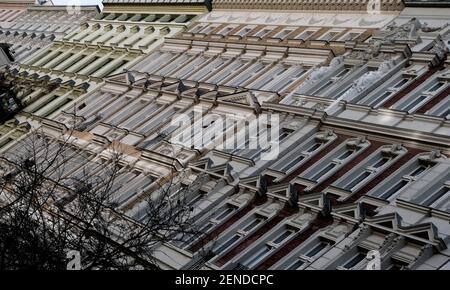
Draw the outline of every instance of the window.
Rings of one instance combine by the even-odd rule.
[[[283,141],[284,139],[290,135],[290,134],[294,131],[289,129],[283,128],[280,130],[282,131],[279,136],[278,138],[279,142]]]
[[[285,231],[274,240],[273,239],[273,243],[278,244],[279,244],[285,240],[290,236],[294,233],[293,232],[289,230],[287,230]]]
[[[335,77],[338,78],[340,78],[346,75],[350,70],[349,68],[346,68],[344,69],[338,73]]]
[[[372,174],[371,173],[367,171],[365,171],[348,184],[346,187],[347,190],[351,190],[363,181],[368,177]]]
[[[336,95],[332,98],[337,99],[339,98],[347,92],[353,85],[353,84],[346,87],[346,88],[341,91]]]
[[[236,25],[228,25],[218,32],[218,34],[224,35],[225,36],[227,35],[238,26]]]
[[[208,26],[200,31],[200,33],[207,34],[211,32],[216,28],[219,26],[216,25],[208,25]]]
[[[284,29],[275,35],[275,38],[285,39],[290,33],[294,31],[294,28],[286,28]]]
[[[306,157],[302,155],[300,155],[286,165],[281,168],[281,170],[288,170],[300,162]]]
[[[335,31],[331,31],[327,33],[320,37],[319,40],[328,41],[332,40],[335,36],[337,36],[340,32]]]
[[[228,206],[226,206],[226,208],[221,211],[216,215],[215,219],[220,221],[221,220],[228,216],[230,214],[234,211],[234,209]]]
[[[199,229],[199,233],[202,234],[208,232],[213,226],[213,224],[211,223],[209,223],[205,225]]]
[[[404,78],[402,79],[396,83],[393,87],[397,89],[403,87],[408,81],[409,83],[410,78]]]
[[[379,168],[383,166],[389,161],[391,160],[391,158],[385,157],[383,157],[374,164],[373,163],[372,167],[377,168]]]
[[[359,252],[349,260],[343,267],[346,269],[352,269],[354,267],[363,260],[365,259],[366,255],[360,252]]]
[[[387,191],[379,197],[383,199],[387,199],[389,198],[396,193],[406,186],[409,182],[405,180],[401,180]]]
[[[420,96],[414,100],[404,108],[404,111],[409,111],[413,109],[421,103],[426,99],[427,99],[427,96],[423,95]]]
[[[273,29],[274,28],[265,28],[260,30],[255,34],[254,35],[254,36],[259,37],[263,37],[270,33]]]
[[[304,41],[310,38],[317,30],[306,30],[304,31],[294,38],[300,40],[304,40]]]
[[[342,160],[340,161],[344,160],[354,153],[355,152],[351,150],[347,150],[347,151],[340,155],[337,159]]]
[[[239,74],[231,80],[226,83],[226,85],[231,86],[240,86],[244,84],[256,75],[266,69],[269,65],[270,64],[266,63],[257,62],[252,65]]]
[[[441,88],[445,83],[443,82],[438,82],[429,89],[427,90],[430,92],[434,92]]]
[[[308,153],[314,152],[316,150],[320,147],[321,147],[322,143],[315,143],[315,144],[311,146],[311,147],[306,150]]]
[[[215,251],[215,252],[219,254],[220,253],[224,252],[226,250],[231,246],[237,241],[241,238],[240,237],[239,235],[235,235],[229,239],[222,245],[218,247]]]
[[[11,138],[7,138],[1,141],[0,142],[0,148],[1,148],[6,145],[10,142],[14,140]]]
[[[418,176],[428,169],[430,167],[428,167],[421,165],[412,172],[408,175],[415,177],[416,176]]]
[[[224,80],[231,76],[235,71],[244,66],[246,62],[245,62],[241,60],[237,59],[225,67],[220,69],[220,72],[217,72],[214,74],[208,79],[205,81],[207,82],[215,84],[220,84]]]
[[[207,195],[207,193],[200,190],[198,193],[196,193],[194,197],[190,198],[187,204],[188,207],[192,207],[193,206],[206,195]]]
[[[358,37],[361,33],[359,32],[349,32],[343,36],[338,40],[341,41],[349,41],[353,40]]]
[[[333,81],[329,80],[331,81],[328,81],[324,84],[312,92],[311,95],[317,95],[328,87],[332,84],[333,84]]]
[[[296,270],[301,267],[304,263],[304,261],[303,261],[299,259],[297,260],[288,267],[287,270]]]
[[[324,242],[320,242],[319,244],[314,247],[305,254],[307,257],[311,258],[315,256],[328,246],[328,244]]]
[[[234,34],[242,37],[243,37],[248,34],[248,33],[254,29],[254,27],[245,27],[243,28],[236,33]]]
[[[268,253],[272,250],[271,249],[270,247],[266,245],[245,261],[243,264],[250,268],[251,268],[258,264],[261,259]]]
[[[384,93],[379,97],[377,98],[368,105],[373,107],[377,105],[382,101],[387,99],[393,92],[389,92],[389,91]]]
[[[331,163],[329,164],[312,178],[312,180],[319,180],[321,178],[334,168],[336,165],[335,163]]]
[[[255,228],[256,226],[262,222],[262,219],[256,218],[258,219],[253,220],[253,221],[243,228],[243,231],[248,232]]]
[[[422,204],[426,206],[430,206],[445,195],[449,193],[450,192],[450,188],[446,187],[442,187],[441,189],[436,192],[432,194],[424,200]]]
[[[442,113],[438,115],[441,117],[445,117],[444,118],[448,116],[449,114],[450,116],[450,108],[448,109]]]

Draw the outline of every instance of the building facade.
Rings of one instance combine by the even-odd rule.
[[[145,198],[157,193],[159,184],[176,179],[176,187],[170,188],[174,199],[183,188],[189,188],[189,204],[192,208],[192,220],[201,230],[201,235],[188,236],[179,241],[157,245],[154,258],[162,269],[334,269],[345,270],[371,268],[373,255],[380,260],[380,269],[450,269],[450,130],[450,77],[448,57],[450,42],[450,8],[429,6],[422,2],[419,8],[414,1],[251,1],[214,0],[208,13],[209,3],[193,1],[183,5],[173,1],[145,1],[139,4],[125,1],[105,1],[105,10],[94,19],[87,21],[78,29],[16,67],[15,78],[40,80],[45,75],[49,85],[55,77],[62,80],[53,91],[27,93],[25,98],[35,98],[21,115],[3,125],[0,142],[2,152],[20,152],[20,132],[40,127],[51,139],[70,135],[75,149],[86,154],[94,169],[106,161],[107,151],[118,144],[125,157],[123,174],[115,192],[115,211],[139,223],[147,221]],[[79,168],[75,165],[65,172],[66,176],[76,175]]]

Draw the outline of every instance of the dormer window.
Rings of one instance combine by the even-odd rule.
[[[247,26],[243,28],[236,33],[234,34],[242,37],[243,37],[247,35],[248,33],[254,29],[254,26]]]
[[[296,29],[294,28],[285,28],[273,37],[277,38],[284,39],[291,33]]]
[[[334,39],[336,36],[342,32],[342,30],[338,30],[340,31],[330,31],[326,33],[319,38],[319,40],[325,41],[329,41]]]
[[[253,35],[256,37],[261,37],[261,38],[265,36],[271,32],[274,28],[275,27],[267,27],[269,28],[265,28],[260,30],[256,33]]]
[[[317,32],[317,29],[308,29],[304,31],[294,38],[296,39],[305,41],[306,40],[310,38],[313,34]]]
[[[218,34],[225,36],[227,35],[238,26],[236,25],[228,25],[218,32]]]
[[[343,36],[340,39],[339,37],[339,41],[350,41],[355,39],[360,35],[362,34],[359,32],[349,32]]]

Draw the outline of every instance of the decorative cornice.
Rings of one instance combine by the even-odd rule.
[[[368,0],[331,0],[327,1],[313,0],[265,0],[213,0],[213,9],[262,9],[285,10],[326,10],[333,11],[337,10],[354,11],[368,11],[372,10],[385,11],[400,11],[405,7],[402,0],[379,0],[379,6],[372,7],[373,3]]]

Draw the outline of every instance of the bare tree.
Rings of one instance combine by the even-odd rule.
[[[140,205],[142,209],[139,218],[129,215],[118,207],[118,198],[116,194],[130,170],[127,166],[120,145],[113,143],[106,150],[107,156],[103,158],[94,157],[72,142],[72,131],[57,137],[46,136],[41,130],[35,130],[16,145],[0,155],[0,269],[65,269],[68,261],[66,254],[72,250],[80,252],[82,269],[155,269],[159,267],[153,257],[154,248],[162,243],[175,242],[199,233],[192,220],[191,187],[181,184],[182,173],[174,172],[171,176],[153,181],[153,189],[143,188],[135,194],[141,196]]]
[[[4,122],[13,117],[16,113],[20,111],[23,107],[22,103],[18,97],[14,83],[6,78],[4,73],[0,73],[0,124]]]

